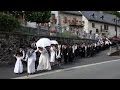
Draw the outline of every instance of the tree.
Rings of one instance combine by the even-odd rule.
[[[3,11],[3,13],[11,15],[15,17],[15,18],[19,18],[21,15],[23,18],[24,12],[25,11]]]
[[[22,23],[24,22],[24,16],[25,14],[24,13],[26,12],[22,11],[3,11],[4,14],[10,15],[18,19],[19,22]]]
[[[120,12],[116,11],[105,11],[103,12],[115,15],[120,18]]]
[[[80,38],[76,35],[75,35],[72,33],[68,31],[65,31],[62,33],[61,34],[62,37],[71,38]]]
[[[51,11],[39,11],[41,12],[33,11],[3,11],[3,13],[11,15],[18,19],[23,19],[23,15],[25,20],[25,21],[36,22],[37,24],[42,23],[48,23],[50,20],[51,15]]]
[[[20,24],[16,18],[10,15],[5,14],[1,13],[0,14],[0,30],[3,31],[12,31],[20,27]]]
[[[51,13],[50,11],[45,11],[37,12],[31,11],[33,12],[29,11],[25,11],[25,19],[26,21],[35,22],[38,24],[41,23],[48,23],[50,21]]]

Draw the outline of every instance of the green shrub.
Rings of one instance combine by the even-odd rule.
[[[20,28],[20,24],[18,20],[14,17],[6,14],[0,13],[0,31],[12,31],[18,28]]]

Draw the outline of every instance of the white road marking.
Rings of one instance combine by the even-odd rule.
[[[57,70],[43,73],[32,75],[25,76],[13,78],[10,79],[29,79],[34,77],[41,76],[49,74],[58,73],[56,72],[61,72],[74,69],[86,67],[97,65],[108,63],[119,61],[120,61],[120,59],[116,59],[116,60],[107,61],[96,63],[85,65],[73,67],[70,68]]]

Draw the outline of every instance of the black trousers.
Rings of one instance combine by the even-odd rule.
[[[68,54],[68,60],[69,62],[73,62],[74,56],[73,54]]]
[[[35,69],[37,69],[39,62],[39,60],[36,60],[35,63]]]
[[[96,52],[94,48],[91,52],[91,56],[93,56],[97,53]]]
[[[23,65],[25,65],[27,68],[27,62],[26,61],[22,61]]]
[[[82,57],[85,57],[85,52],[86,51],[82,52]]]
[[[64,55],[64,63],[68,63],[68,56],[66,55]]]
[[[87,57],[90,56],[90,51],[87,51]]]

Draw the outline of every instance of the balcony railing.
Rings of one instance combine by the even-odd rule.
[[[68,24],[71,26],[78,26],[83,27],[84,25],[84,23],[82,22],[72,22]]]
[[[14,32],[19,33],[23,34],[21,33],[25,34],[36,35],[49,35],[49,30],[42,29],[40,28],[36,28],[26,27],[22,27]]]

